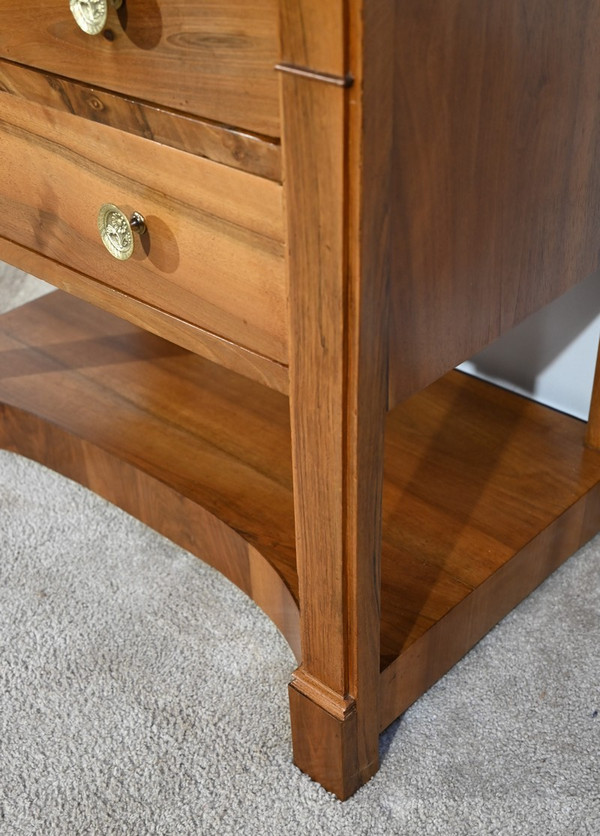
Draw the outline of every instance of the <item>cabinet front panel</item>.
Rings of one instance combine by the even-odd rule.
[[[100,125],[0,94],[0,235],[123,292],[132,297],[272,359],[287,362],[287,298],[284,266],[281,185]],[[101,240],[96,220],[102,204],[114,203],[129,217],[135,210],[145,217],[148,233],[136,237],[133,255],[126,262],[111,257]]]
[[[106,26],[100,34],[90,35],[82,31],[71,13],[68,0],[29,0],[23,3],[0,0],[0,57],[65,76],[208,119],[271,136],[279,136],[278,93],[275,65],[278,59],[277,0],[138,0],[126,0],[118,11],[109,6]]]
[[[506,0],[483,3],[477,0],[402,0],[396,12],[394,211],[393,224],[393,321],[391,339],[392,403],[423,387],[600,267],[600,0]]]

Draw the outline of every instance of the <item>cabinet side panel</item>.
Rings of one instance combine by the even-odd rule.
[[[569,4],[554,0],[537,0],[482,4],[473,0],[405,0],[397,5],[395,71],[394,220],[393,303],[390,348],[392,405],[421,388],[599,268],[600,168],[595,164],[600,140],[597,82],[600,71],[600,56],[595,46],[600,34],[600,1],[584,0]]]

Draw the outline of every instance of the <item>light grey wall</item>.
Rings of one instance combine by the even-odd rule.
[[[600,276],[595,274],[550,305],[532,316],[459,368],[519,392],[555,408],[587,420],[600,330]]]

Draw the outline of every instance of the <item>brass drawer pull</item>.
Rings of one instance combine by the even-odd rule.
[[[132,256],[134,249],[134,232],[142,236],[146,231],[145,219],[139,212],[133,212],[130,219],[114,204],[104,204],[100,209],[97,220],[98,227],[103,244],[112,256],[120,260],[126,260]]]
[[[109,3],[113,8],[118,9],[122,4],[122,0],[70,0],[70,9],[79,27],[86,33],[92,35],[99,34],[105,27],[107,20]]]

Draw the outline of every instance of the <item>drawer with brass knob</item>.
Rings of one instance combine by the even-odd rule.
[[[33,0],[22,4],[0,0],[0,58],[120,93],[133,98],[271,137],[279,137],[278,82],[274,67],[278,59],[278,0],[253,0],[252,4],[233,0],[202,0],[192,3],[181,0]]]
[[[101,125],[10,97],[11,107],[0,112],[0,236],[154,308],[279,363],[287,363],[287,297],[284,260],[282,192],[280,184]]]
[[[70,9],[77,24],[84,33],[92,35],[96,35],[102,32],[107,24],[109,7],[118,10],[122,5],[122,0],[70,0]]]

